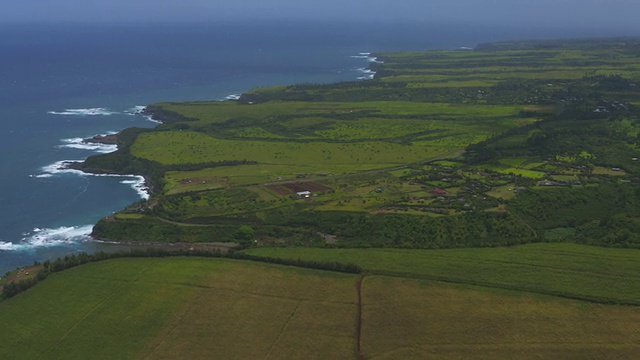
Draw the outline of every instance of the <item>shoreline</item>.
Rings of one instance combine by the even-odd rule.
[[[91,168],[85,167],[85,163],[86,159],[79,161],[62,161],[59,170],[73,170],[82,172],[86,174],[97,176],[142,177],[143,185],[139,189],[134,186],[143,201],[149,201],[154,195],[154,189],[152,181],[148,174],[124,174],[109,169]],[[229,249],[240,246],[239,244],[231,243],[171,243],[120,241],[113,241],[106,239],[102,239],[89,234],[93,241],[100,243],[119,245],[140,246],[158,246],[164,248],[170,247],[181,248],[219,248]],[[187,120],[176,114],[153,108],[153,104],[137,107],[135,113],[143,116],[149,121],[159,124],[164,124],[179,121]],[[371,69],[371,65],[383,63],[383,61],[379,60],[379,56],[371,52],[361,52],[357,55],[351,55],[352,58],[367,59],[368,65],[357,70],[364,74],[351,81],[363,81],[375,79],[376,71]],[[92,137],[82,138],[82,143],[87,144],[116,145],[116,150],[110,153],[118,151],[118,135],[127,128],[125,128],[114,134],[98,134]],[[241,102],[245,92],[238,94],[232,94],[216,101],[224,102],[231,101],[236,101]]]
[[[184,242],[174,243],[169,243],[149,241],[140,242],[134,241],[114,241],[91,236],[95,242],[108,245],[122,245],[136,247],[138,246],[147,248],[151,247],[152,248],[156,247],[165,249],[186,250],[194,251],[195,250],[221,250],[225,249],[227,250],[240,247],[240,244],[236,243],[219,242],[193,243]]]

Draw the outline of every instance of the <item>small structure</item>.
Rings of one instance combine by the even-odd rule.
[[[296,193],[298,197],[308,198],[310,197],[312,193],[309,191],[301,191]]]
[[[437,188],[432,191],[432,192],[437,195],[443,195],[448,193],[444,190],[439,188]]]

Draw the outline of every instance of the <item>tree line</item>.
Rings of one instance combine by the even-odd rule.
[[[356,274],[363,272],[361,267],[354,264],[335,262],[267,257],[257,256],[231,250],[224,252],[217,250],[204,250],[200,249],[188,250],[170,250],[159,248],[133,249],[129,252],[123,251],[109,253],[105,252],[71,254],[53,261],[48,260],[41,264],[43,268],[33,277],[5,284],[1,295],[1,299],[7,299],[27,290],[44,280],[51,274],[85,264],[112,259],[121,258],[158,258],[183,256],[195,257],[218,258],[259,262],[328,271]]]

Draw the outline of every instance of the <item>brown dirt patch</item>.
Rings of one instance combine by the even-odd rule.
[[[8,276],[7,275],[5,284],[8,284],[19,281],[29,278],[35,277],[39,271],[44,267],[40,265],[38,266],[32,266],[19,269],[13,272]],[[4,286],[0,286],[0,292],[2,292]]]
[[[281,185],[267,185],[266,187],[271,190],[275,192],[280,195],[288,195],[292,193],[292,191],[286,187]]]

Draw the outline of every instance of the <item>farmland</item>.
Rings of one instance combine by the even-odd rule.
[[[310,258],[327,258],[358,262],[365,266],[366,276],[228,259],[187,257],[114,259],[80,266],[54,274],[32,289],[0,303],[1,336],[0,355],[3,359],[24,358],[64,359],[93,357],[126,358],[345,358],[421,359],[427,357],[465,358],[596,357],[633,358],[638,351],[640,310],[634,306],[607,305],[541,294],[535,286],[557,286],[557,277],[545,278],[554,272],[573,277],[573,291],[588,298],[595,287],[611,283],[608,299],[638,299],[634,284],[627,284],[626,294],[616,283],[637,279],[638,268],[636,256],[624,250],[548,244],[509,249],[487,249],[478,253],[462,250],[435,250],[425,251],[381,250],[261,249],[251,251],[255,254]],[[473,276],[474,270],[498,279],[501,273],[519,271],[526,267],[537,268],[513,277],[518,282],[525,280],[520,289],[480,285],[474,279],[451,281],[445,277]],[[443,257],[453,264],[445,268]]]
[[[219,260],[172,258],[168,259],[122,259],[91,264],[57,274],[25,294],[0,303],[0,318],[3,322],[0,355],[3,359],[22,358],[46,358],[51,359],[92,358],[99,354],[111,358],[173,358],[196,357],[249,358],[292,358],[301,353],[320,358],[351,357],[354,352],[356,298],[355,289],[355,276],[275,266]]]
[[[334,261],[357,264],[374,274],[476,285],[500,289],[509,289],[607,303],[640,305],[640,268],[639,263],[640,253],[623,249],[610,249],[563,243],[557,244],[531,244],[515,247],[488,249],[405,250],[401,249],[324,249],[302,248],[268,248],[247,250],[250,254],[262,256],[323,261]]]

